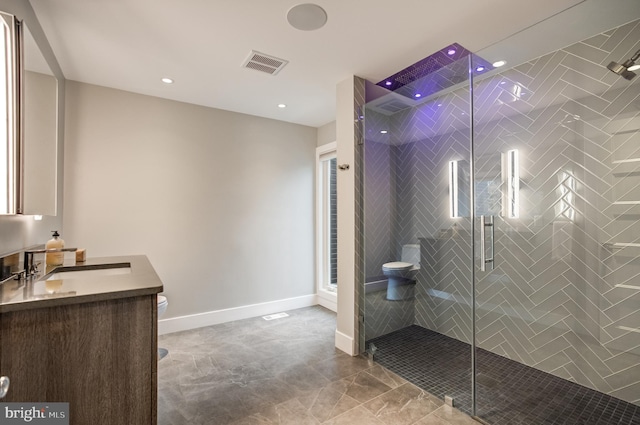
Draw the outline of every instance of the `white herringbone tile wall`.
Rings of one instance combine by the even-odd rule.
[[[488,274],[477,271],[476,293],[477,321],[476,336],[479,347],[633,403],[640,404],[640,187],[640,77],[628,82],[605,69],[608,62],[625,60],[640,48],[640,21],[635,21],[477,82],[474,86],[474,125],[476,213],[496,215],[496,269]],[[389,116],[367,110],[365,154],[365,252],[367,276],[379,275],[381,263],[398,257],[402,244],[421,243],[421,269],[417,279],[413,316],[416,324],[469,343],[471,339],[471,243],[469,218],[449,218],[447,162],[470,160],[469,91],[469,86]],[[517,148],[520,156],[520,217],[506,219],[503,213],[502,154]],[[369,319],[382,329],[389,322],[402,319]],[[376,134],[382,126],[389,128],[388,141]]]

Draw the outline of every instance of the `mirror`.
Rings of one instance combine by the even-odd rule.
[[[35,40],[27,24],[23,23],[23,61],[24,65],[23,76],[23,130],[22,187],[23,205],[22,214],[56,216],[57,173],[57,80]]]

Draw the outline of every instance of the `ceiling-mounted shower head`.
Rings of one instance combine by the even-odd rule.
[[[635,70],[640,69],[640,65],[636,64],[636,62],[640,57],[640,49],[629,59],[621,64],[614,61],[610,62],[607,66],[608,69],[617,74],[628,80],[632,80],[636,75]]]

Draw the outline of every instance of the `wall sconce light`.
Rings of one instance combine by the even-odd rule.
[[[507,210],[507,218],[519,218],[519,192],[520,188],[519,186],[520,182],[519,169],[519,153],[517,149],[507,151],[507,177],[506,181],[507,185],[507,200],[506,204]]]
[[[458,185],[458,161],[449,161],[449,193],[450,215],[451,218],[456,218],[460,217],[459,215],[458,202],[458,194],[459,190]]]

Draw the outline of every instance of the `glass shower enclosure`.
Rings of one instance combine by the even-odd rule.
[[[364,204],[364,349],[374,354],[374,359],[414,384],[439,397],[451,397],[458,408],[490,424],[593,423],[635,423],[640,413],[640,78],[629,80],[607,69],[608,63],[626,61],[640,48],[640,11],[602,29],[611,19],[601,19],[600,25],[586,25],[568,42],[551,52],[526,46],[527,34],[520,34],[475,54],[455,43],[368,89],[364,117],[363,182]],[[513,67],[492,65],[513,42],[521,44],[519,51],[533,52],[535,57],[512,59]],[[406,258],[412,246],[419,248],[419,264]],[[555,28],[552,21],[537,29]],[[396,287],[391,297],[389,281]]]

